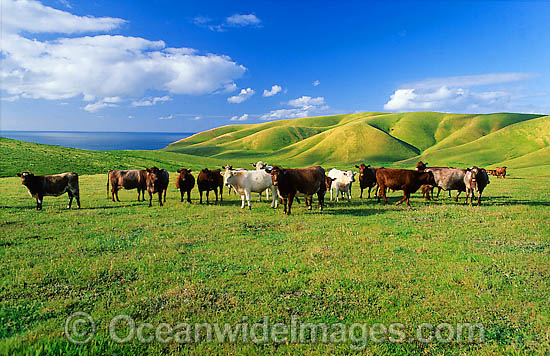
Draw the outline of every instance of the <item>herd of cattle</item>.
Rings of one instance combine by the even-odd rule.
[[[187,192],[187,202],[191,202],[190,194],[196,183],[202,204],[204,191],[208,205],[210,190],[215,192],[216,201],[223,200],[223,187],[226,186],[241,196],[241,208],[245,208],[245,202],[251,210],[251,193],[265,194],[269,200],[269,192],[272,196],[271,208],[277,208],[280,196],[284,207],[282,213],[290,215],[293,200],[303,196],[308,210],[312,210],[312,197],[317,194],[319,209],[323,210],[325,193],[330,190],[330,199],[333,200],[333,192],[337,202],[339,197],[351,199],[351,188],[357,172],[332,169],[326,175],[324,169],[319,166],[292,169],[269,165],[261,161],[251,165],[256,169],[248,170],[227,165],[221,169],[202,169],[195,180],[191,170],[185,168],[179,169],[175,184],[181,195],[182,203]],[[375,194],[379,203],[382,197],[387,204],[386,192],[390,189],[394,191],[401,190],[404,196],[397,204],[405,202],[409,205],[410,195],[420,189],[427,200],[433,199],[434,189],[438,188],[437,198],[441,190],[456,191],[456,202],[461,192],[466,192],[466,204],[470,198],[470,206],[477,193],[477,204],[481,205],[481,198],[484,188],[490,183],[488,173],[502,178],[506,177],[506,167],[500,167],[495,170],[487,170],[474,166],[467,169],[460,169],[449,167],[430,167],[420,160],[414,170],[383,168],[362,164],[354,166],[359,170],[360,199],[367,188],[371,198],[371,189],[376,188]],[[107,197],[120,202],[117,192],[121,189],[137,189],[138,201],[145,200],[145,191],[149,193],[149,206],[152,206],[153,195],[157,193],[160,206],[166,201],[166,194],[169,183],[169,175],[166,170],[153,167],[148,169],[118,170],[109,171],[107,181]],[[37,200],[36,210],[42,209],[43,196],[58,196],[68,192],[70,209],[74,197],[80,209],[78,173],[66,173],[38,176],[26,171],[18,174],[31,195]]]

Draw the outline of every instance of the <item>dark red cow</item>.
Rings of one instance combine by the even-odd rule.
[[[380,188],[380,194],[378,194],[378,202],[380,202],[380,196],[384,197],[384,202],[387,203],[386,194],[386,187],[395,190],[402,190],[405,196],[396,204],[400,204],[405,201],[409,207],[410,194],[415,192],[424,184],[436,186],[436,184],[433,173],[429,172],[421,172],[413,170],[397,169],[391,169],[383,168],[376,171],[377,184]]]
[[[182,168],[177,171],[179,175],[175,183],[176,184],[176,188],[180,190],[181,198],[181,203],[184,199],[184,193],[187,192],[187,201],[191,204],[190,194],[192,189],[195,185],[195,179],[191,173],[191,169]]]
[[[376,171],[378,168],[371,167],[370,165],[361,164],[354,166],[359,169],[359,180],[361,191],[360,198],[362,199],[363,190],[368,188],[368,197],[370,199],[371,189],[377,185],[376,176]]]
[[[310,211],[312,208],[312,195],[317,194],[320,210],[323,210],[324,198],[326,191],[325,170],[320,166],[292,169],[286,169],[276,166],[271,169],[266,168],[265,171],[271,174],[273,185],[277,187],[279,195],[283,200],[284,208],[282,213],[290,215],[293,200],[297,193],[301,193],[305,195],[306,205]]]
[[[206,196],[207,204],[209,204],[209,193],[212,189],[215,193],[216,197],[216,203],[218,200],[218,190],[219,192],[220,200],[223,201],[223,177],[219,169],[212,170],[206,169],[202,169],[197,178],[197,184],[200,196],[200,204],[202,204],[202,195],[204,190],[206,192]]]
[[[123,188],[127,190],[137,189],[138,193],[138,201],[140,201],[140,193],[144,202],[145,200],[144,194],[147,189],[147,171],[143,169],[135,169],[131,170],[110,170],[108,174],[107,187],[107,199],[109,199],[109,183],[111,183],[111,197],[114,203],[116,195],[116,201],[120,202],[118,195],[118,191]]]
[[[26,186],[31,196],[35,198],[37,203],[36,208],[38,210],[42,210],[43,196],[59,196],[65,193],[68,193],[69,199],[68,208],[70,209],[74,197],[77,202],[78,208],[80,208],[78,174],[73,172],[69,173],[64,173],[53,175],[47,175],[37,176],[27,171],[17,174],[20,178],[21,176],[22,184]]]
[[[149,194],[149,207],[153,206],[152,205],[152,198],[153,194],[157,193],[160,206],[163,206],[163,202],[162,197],[164,194],[164,202],[166,202],[166,194],[169,182],[169,176],[168,172],[164,169],[160,169],[157,167],[153,167],[146,170],[147,174],[146,180],[147,190]]]

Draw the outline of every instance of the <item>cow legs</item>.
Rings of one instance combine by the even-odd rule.
[[[72,193],[69,191],[68,190],[69,202],[67,208],[70,209],[72,204],[73,198],[74,197]]]
[[[153,206],[152,205],[152,194],[153,193],[149,192],[149,207]]]
[[[163,191],[161,189],[158,193],[158,198],[160,206],[163,206],[162,196],[163,194],[162,195]]]
[[[220,190],[220,201],[223,201],[223,189],[221,186],[219,190]]]
[[[346,193],[347,193],[347,198],[349,203],[351,200],[351,186]]]
[[[457,191],[457,195],[455,197],[455,202],[458,202],[458,198],[461,192],[462,191]]]
[[[245,195],[247,202],[247,204],[250,211],[251,209],[251,192],[249,191],[245,191]],[[244,207],[244,203],[242,207],[243,209]]]
[[[216,200],[215,200],[217,204],[218,200],[218,189],[216,189],[218,188],[214,189]]]
[[[167,189],[164,189],[163,193],[164,195],[163,199],[165,204],[166,200],[166,197]]]
[[[271,187],[272,191],[272,201],[271,208],[277,208],[278,204],[278,196],[274,186]]]
[[[41,210],[42,208],[42,204],[43,196],[41,196],[38,194],[36,194],[36,198],[37,204],[36,208],[37,210]]]
[[[115,192],[116,199],[119,203],[120,202],[118,194],[118,188]]]
[[[184,198],[184,194],[185,192],[181,189],[180,188],[181,202],[183,202]]]
[[[209,190],[206,190],[206,202],[208,206],[209,203]]]
[[[199,190],[200,196],[200,204],[204,203],[202,201],[203,191],[201,190]]]
[[[384,200],[385,204],[387,204],[386,192],[386,188],[385,186],[381,186],[380,188],[379,186],[378,201],[379,203],[380,201],[380,200],[381,195]]]
[[[323,210],[324,202],[324,198],[325,194],[321,191],[317,193],[318,200],[319,204],[319,208],[321,212]]]
[[[258,201],[258,202],[262,202],[261,201],[262,192],[259,192]]]
[[[408,192],[404,191],[404,195],[403,199],[402,199],[395,204],[398,205],[399,205],[405,201],[407,201],[407,205],[409,205],[409,200],[408,202],[409,196]]]
[[[308,210],[312,210],[312,195],[308,196],[305,197],[307,203],[308,199],[309,201],[309,203],[307,207]]]
[[[481,198],[482,194],[480,191],[478,197],[478,201],[477,205],[480,206],[481,204]]]
[[[336,192],[335,194],[336,198],[336,202],[339,202],[339,194],[340,192],[338,187],[335,188]]]
[[[333,191],[331,186],[330,193],[330,201],[333,201]]]
[[[291,215],[291,208],[293,200],[294,197],[296,193],[290,193],[289,195],[288,208],[287,215]],[[306,200],[307,202],[307,197],[305,198]]]
[[[138,187],[137,190],[137,197],[138,203],[140,201],[140,197],[141,191]]]
[[[188,203],[191,203],[191,199],[190,196],[191,190],[188,190],[187,193],[187,199]]]

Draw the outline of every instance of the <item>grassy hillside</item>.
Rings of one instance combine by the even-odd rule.
[[[167,146],[166,151],[218,158],[228,160],[260,157],[271,162],[285,163],[293,165],[323,164],[336,165],[364,162],[389,165],[407,166],[420,159],[429,159],[438,164],[466,165],[477,164],[483,165],[502,164],[528,166],[531,157],[545,156],[548,151],[543,149],[550,145],[550,116],[507,113],[480,115],[451,114],[427,112],[392,114],[382,113],[364,113],[277,121],[259,124],[226,126],[203,132]],[[530,155],[521,161],[515,161],[524,155]],[[531,164],[537,164],[537,160],[533,158]]]

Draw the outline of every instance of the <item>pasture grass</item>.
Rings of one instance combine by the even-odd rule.
[[[43,211],[35,211],[35,203],[17,178],[0,178],[0,267],[0,354],[97,354],[126,355],[149,354],[304,354],[313,355],[354,353],[349,343],[339,344],[220,344],[203,342],[199,344],[115,343],[108,337],[108,322],[118,314],[128,314],[137,322],[161,323],[198,322],[239,323],[244,317],[259,322],[266,315],[276,322],[288,323],[294,314],[303,322],[346,323],[403,323],[409,336],[421,323],[482,323],[485,328],[485,342],[476,344],[403,342],[366,343],[363,354],[465,355],[542,354],[550,353],[550,174],[534,169],[511,171],[510,179],[491,178],[482,207],[469,207],[449,200],[444,192],[438,201],[424,202],[416,193],[411,200],[412,207],[377,204],[374,199],[358,200],[358,186],[354,186],[352,202],[329,203],[324,212],[306,211],[303,204],[294,204],[292,216],[282,216],[282,209],[270,209],[268,202],[253,202],[251,211],[240,209],[240,199],[224,190],[224,202],[199,206],[197,189],[192,190],[193,204],[181,203],[173,182],[176,175],[172,172],[166,206],[148,208],[146,202],[136,202],[136,191],[121,191],[119,204],[106,199],[106,175],[80,175],[82,209],[66,210],[68,197],[45,197]],[[65,319],[75,311],[88,312],[96,321],[97,331],[90,343],[82,346],[70,344],[63,335]],[[393,203],[402,197],[397,191],[388,198]]]

